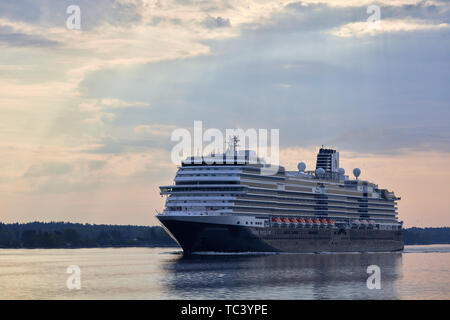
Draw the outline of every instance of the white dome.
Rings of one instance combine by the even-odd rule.
[[[325,170],[322,168],[317,168],[316,171],[316,175],[320,178],[324,176],[325,174]]]
[[[356,178],[358,178],[360,176],[361,172],[362,171],[358,168],[354,168],[353,173]]]
[[[303,162],[299,162],[297,166],[298,170],[301,172],[303,172],[306,168],[306,164]]]
[[[345,173],[345,169],[343,168],[339,168],[338,171],[340,175],[344,175]]]

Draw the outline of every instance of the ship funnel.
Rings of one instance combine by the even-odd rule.
[[[316,168],[316,169],[321,168],[327,173],[330,175],[333,173],[337,173],[339,168],[339,152],[333,149],[327,149],[322,147],[317,155]]]

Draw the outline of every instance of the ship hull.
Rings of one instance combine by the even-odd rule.
[[[302,253],[329,252],[378,252],[399,251],[403,250],[402,231],[397,230],[351,229],[307,227],[301,228],[279,226],[275,227],[253,227],[223,223],[219,219],[210,224],[205,218],[200,221],[189,221],[189,219],[181,219],[161,216],[157,216],[166,229],[181,246],[185,254],[190,254],[196,252],[279,252]]]

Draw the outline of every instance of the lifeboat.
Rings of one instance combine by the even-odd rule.
[[[298,222],[296,218],[291,218],[289,219],[291,224],[290,226],[295,228],[297,226]]]
[[[334,227],[335,226],[335,222],[331,219],[329,219],[328,222],[328,226],[330,227]]]
[[[358,220],[353,220],[352,225],[352,227],[356,228],[360,228],[359,227],[361,224],[362,223]]]
[[[289,218],[285,218],[287,217],[283,218],[282,217],[282,221],[283,225],[289,225],[290,223],[290,222]]]
[[[328,223],[326,219],[322,219],[320,220],[321,224],[321,227],[327,227],[328,225]]]
[[[282,223],[281,219],[277,217],[273,217],[272,219],[272,223],[274,226],[278,226]]]
[[[309,226],[312,226],[313,224],[313,220],[311,218],[307,218],[306,220],[306,224]]]
[[[368,222],[365,220],[360,220],[360,227],[364,227],[363,228],[368,226]]]
[[[319,226],[320,228],[320,223],[321,225],[319,218],[318,220],[317,218],[313,220],[313,222],[315,226]]]
[[[306,226],[306,222],[303,218],[299,218],[301,219],[298,219],[298,227],[302,227]]]

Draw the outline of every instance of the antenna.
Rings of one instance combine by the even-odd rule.
[[[230,150],[232,148],[235,153],[237,150],[238,145],[239,147],[239,141],[240,141],[238,137],[239,136],[232,136],[229,142],[229,146]]]

